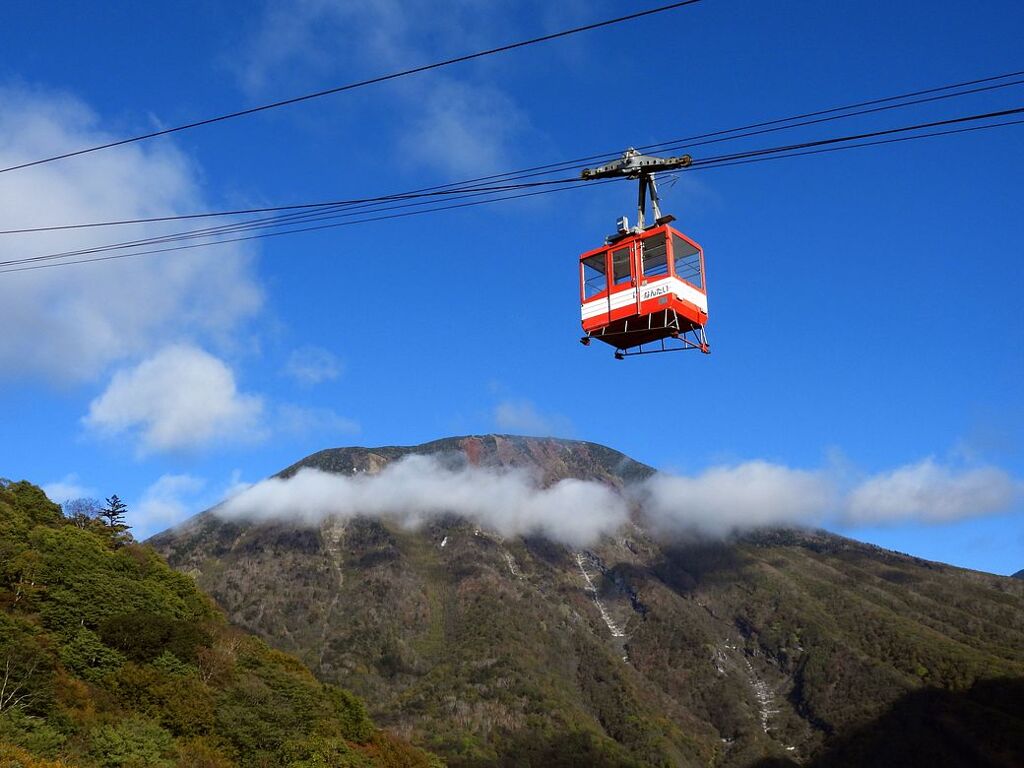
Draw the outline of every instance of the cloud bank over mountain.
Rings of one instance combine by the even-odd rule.
[[[836,505],[838,492],[829,476],[825,472],[795,469],[758,460],[731,466],[713,467],[693,477],[659,473],[633,490],[652,526],[662,533],[689,532],[708,535],[724,535],[738,530],[774,526],[820,524]]]
[[[626,499],[604,484],[567,478],[549,487],[541,487],[530,473],[469,466],[453,468],[433,457],[411,456],[388,466],[377,474],[337,475],[314,469],[304,469],[288,479],[272,478],[261,482],[227,501],[217,512],[223,516],[260,520],[285,519],[294,522],[315,523],[330,515],[342,518],[365,516],[385,518],[415,529],[437,516],[455,514],[506,536],[537,534],[574,546],[583,546],[621,526],[628,518],[629,505]]]
[[[1022,485],[1001,469],[985,466],[955,471],[930,459],[876,475],[859,484],[848,497],[843,517],[848,524],[880,524],[900,522],[944,523],[1006,510],[1021,496]]]
[[[943,522],[1004,511],[1020,498],[1021,486],[1002,470],[990,467],[958,470],[930,459],[846,484],[832,471],[796,469],[759,460],[728,466],[717,466],[691,476],[659,473],[620,492],[600,482],[568,479],[544,488],[530,472],[471,466],[452,466],[434,457],[410,455],[375,474],[340,475],[306,468],[289,478],[272,478],[256,484],[221,505],[217,514],[226,517],[314,524],[329,516],[348,518],[363,516],[387,519],[412,529],[440,516],[454,514],[505,536],[538,534],[571,546],[586,546],[620,529],[638,509],[640,522],[658,535],[724,536],[735,532],[773,526],[880,525],[907,522]]]

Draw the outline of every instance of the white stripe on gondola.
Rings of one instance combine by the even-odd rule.
[[[634,304],[636,300],[636,288],[632,288],[613,293],[610,300],[607,296],[585,302],[581,309],[582,319],[587,319]],[[679,278],[671,276],[658,280],[649,282],[641,288],[645,291],[655,290],[662,285],[668,285],[672,293],[681,299],[688,301],[707,313],[707,298],[705,294]]]

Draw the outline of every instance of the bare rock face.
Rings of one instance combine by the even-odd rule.
[[[1024,583],[904,556],[818,531],[771,530],[725,541],[657,540],[634,522],[590,549],[576,550],[539,538],[504,538],[457,517],[442,518],[412,532],[369,518],[324,521],[314,526],[226,521],[210,511],[151,540],[176,568],[192,573],[238,625],[301,657],[322,680],[339,683],[371,701],[377,722],[446,756],[451,766],[588,765],[748,766],[885,764],[886,733],[904,746],[918,737],[940,751],[945,737],[955,738],[964,761],[928,765],[1024,765]],[[321,451],[282,471],[286,477],[307,466],[339,474],[373,473],[410,454],[443,455],[476,465],[527,469],[547,483],[574,477],[622,487],[650,476],[654,470],[604,446],[574,441],[488,435],[446,439],[414,447],[344,448]],[[934,703],[951,727],[917,729],[901,713],[927,711]],[[961,714],[974,725],[956,727]]]

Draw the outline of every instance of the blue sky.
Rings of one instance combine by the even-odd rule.
[[[138,532],[151,533],[324,446],[415,443],[447,435],[503,431],[551,433],[603,443],[685,477],[752,462],[835,477],[845,499],[875,491],[901,497],[886,516],[832,515],[829,528],[901,551],[1004,574],[1024,567],[1024,387],[1024,326],[1021,322],[1024,126],[813,157],[688,173],[663,191],[665,207],[707,251],[712,356],[669,355],[616,362],[605,348],[579,346],[576,256],[596,245],[634,201],[632,187],[613,185],[448,213],[106,264],[0,276],[0,475],[48,484],[55,493],[119,494],[131,504]],[[670,14],[163,139],[0,176],[0,228],[371,195],[423,187],[1020,69],[1024,11],[1018,2],[706,2]],[[0,29],[0,160],[29,159],[492,46],[648,6],[640,3],[292,0],[245,7],[229,3],[126,4],[13,2]],[[1023,105],[1023,87],[821,126],[792,138],[818,138]],[[7,258],[167,231],[4,236],[0,254]],[[790,141],[786,133],[694,150],[694,156]]]

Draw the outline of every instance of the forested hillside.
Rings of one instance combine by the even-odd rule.
[[[342,689],[319,682],[299,661],[232,627],[189,577],[171,570],[152,548],[133,542],[124,530],[84,516],[70,519],[34,485],[2,481],[0,485],[0,764],[1,768],[69,766],[88,768],[227,768],[231,767],[358,768],[441,765],[439,761],[375,728],[360,700]]]

